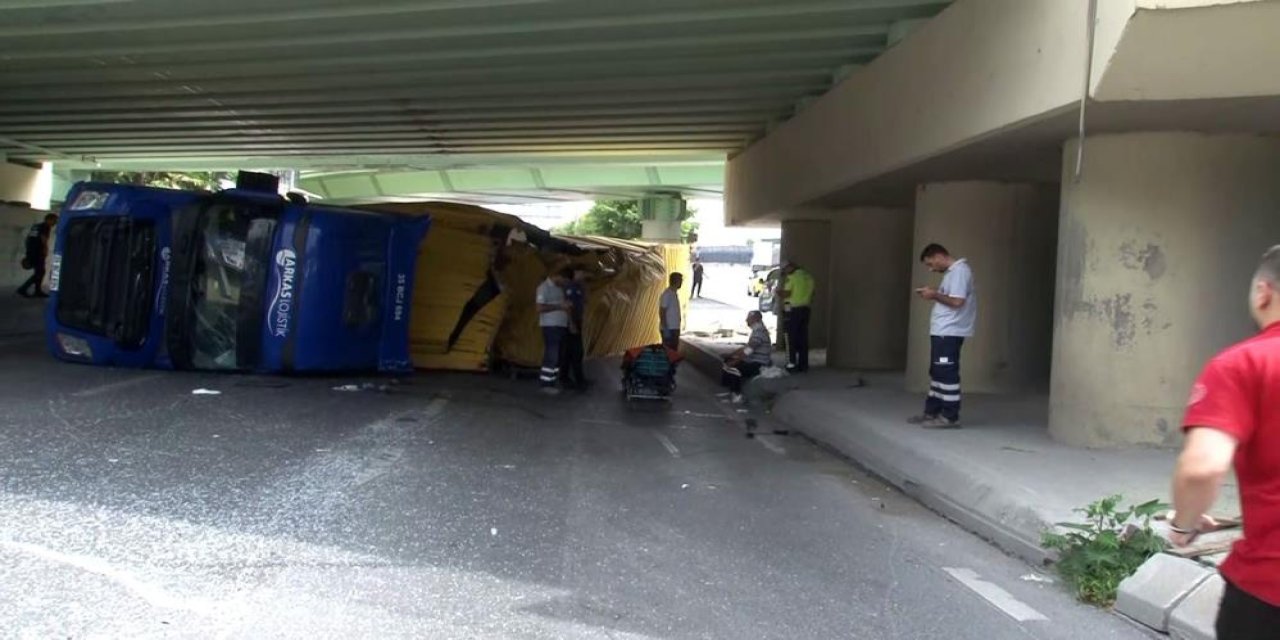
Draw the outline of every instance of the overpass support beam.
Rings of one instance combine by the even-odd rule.
[[[793,261],[813,275],[815,282],[815,291],[811,309],[810,332],[810,345],[814,350],[827,347],[829,335],[830,270],[832,249],[831,234],[831,222],[824,220],[800,220],[784,221],[782,225],[782,240],[780,254],[782,262]]]
[[[642,199],[640,205],[642,221],[642,240],[653,242],[670,243],[678,243],[683,240],[682,225],[686,211],[686,203],[680,195],[656,195]]]
[[[1259,136],[1182,133],[1133,133],[1087,138],[1082,173],[1074,176],[1079,142],[1066,144],[1057,279],[1049,430],[1057,440],[1080,446],[1170,445],[1176,442],[1190,386],[1203,363],[1219,349],[1253,332],[1245,307],[1246,287],[1261,253],[1280,239],[1280,139]]]
[[[957,258],[967,258],[974,274],[978,303],[976,335],[964,345],[961,375],[965,392],[1002,393],[1043,389],[1048,379],[1052,336],[1054,261],[1057,225],[1058,195],[1054,187],[1033,184],[990,182],[951,182],[921,185],[917,192],[913,256],[913,287],[938,284],[940,276],[928,273],[918,259],[921,248],[934,241],[943,245]],[[906,381],[909,389],[920,393],[928,389],[931,303],[914,298],[911,304]]]
[[[902,370],[906,363],[907,337],[913,232],[913,212],[909,209],[892,209],[864,207],[833,212],[830,230],[831,254],[830,277],[830,331],[828,349],[828,365],[835,368],[865,370]]]

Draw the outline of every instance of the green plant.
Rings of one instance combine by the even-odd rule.
[[[1123,496],[1113,495],[1074,511],[1085,516],[1085,523],[1057,523],[1065,532],[1050,531],[1043,535],[1042,543],[1045,548],[1058,551],[1057,571],[1082,601],[1108,607],[1114,603],[1120,583],[1135,572],[1148,559],[1166,548],[1166,542],[1153,528],[1151,523],[1154,516],[1169,506],[1156,500],[1124,508],[1119,507]]]

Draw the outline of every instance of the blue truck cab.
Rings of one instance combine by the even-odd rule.
[[[428,219],[323,206],[282,198],[276,192],[233,189],[215,193],[181,191],[130,185],[79,183],[69,191],[56,233],[50,276],[51,297],[46,312],[47,344],[57,359],[110,366],[273,373],[352,371],[404,372],[413,369],[408,350],[410,299],[418,250],[430,224]]]

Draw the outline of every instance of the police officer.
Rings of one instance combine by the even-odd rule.
[[[789,261],[783,266],[784,281],[779,293],[784,302],[786,331],[788,347],[788,370],[799,373],[808,372],[809,364],[811,307],[816,286],[813,276],[794,262]]]

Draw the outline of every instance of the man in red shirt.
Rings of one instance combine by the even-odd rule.
[[[1172,525],[1171,542],[1176,546],[1188,546],[1203,528],[1215,524],[1205,515],[1215,502],[1221,484],[1234,463],[1239,486],[1244,520],[1244,539],[1237,543],[1220,570],[1227,584],[1217,621],[1218,640],[1273,640],[1280,637],[1280,245],[1265,253],[1249,293],[1252,315],[1262,330],[1258,335],[1225,350],[1210,361],[1193,387],[1185,420],[1186,441],[1176,467],[1173,490],[1176,513]]]

